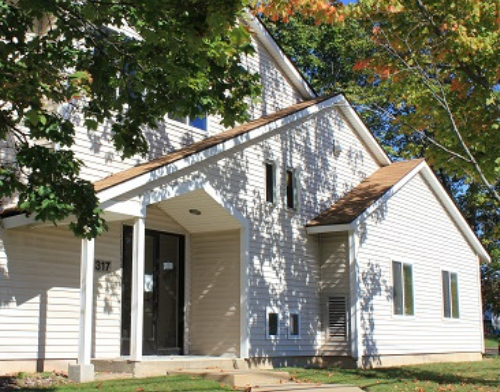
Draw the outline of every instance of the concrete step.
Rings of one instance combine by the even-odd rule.
[[[325,384],[303,383],[297,383],[293,384],[287,383],[289,384],[277,385],[271,385],[255,387],[252,388],[251,392],[363,392],[363,390],[355,386],[335,384]]]
[[[131,374],[135,377],[143,377],[160,376],[164,375],[169,371],[177,370],[202,369],[232,370],[237,369],[246,369],[247,365],[244,360],[229,358],[199,357],[181,357],[173,356],[151,359],[147,358],[140,362],[134,362],[125,358],[109,359],[96,359],[92,360],[96,372],[107,373],[127,373]]]
[[[167,372],[168,375],[182,375],[195,376],[216,381],[236,388],[255,387],[257,386],[283,384],[288,383],[291,378],[289,372],[262,370],[245,370],[203,369],[183,369],[181,370],[172,370]]]

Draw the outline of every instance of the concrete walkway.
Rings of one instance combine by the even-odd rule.
[[[250,392],[364,392],[363,390],[355,386],[335,384],[325,384],[303,383],[285,383],[287,384],[253,387]]]

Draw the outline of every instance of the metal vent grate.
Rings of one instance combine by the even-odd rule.
[[[346,297],[328,297],[328,337],[331,339],[347,339],[347,320]]]

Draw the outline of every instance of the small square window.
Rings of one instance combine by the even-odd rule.
[[[267,322],[267,326],[268,336],[270,337],[274,337],[278,336],[279,332],[279,317],[278,313],[276,313],[270,312],[269,314],[268,312]]]

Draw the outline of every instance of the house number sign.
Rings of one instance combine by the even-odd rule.
[[[99,260],[95,260],[95,270],[97,271],[106,272],[110,270],[111,262],[109,261]]]

